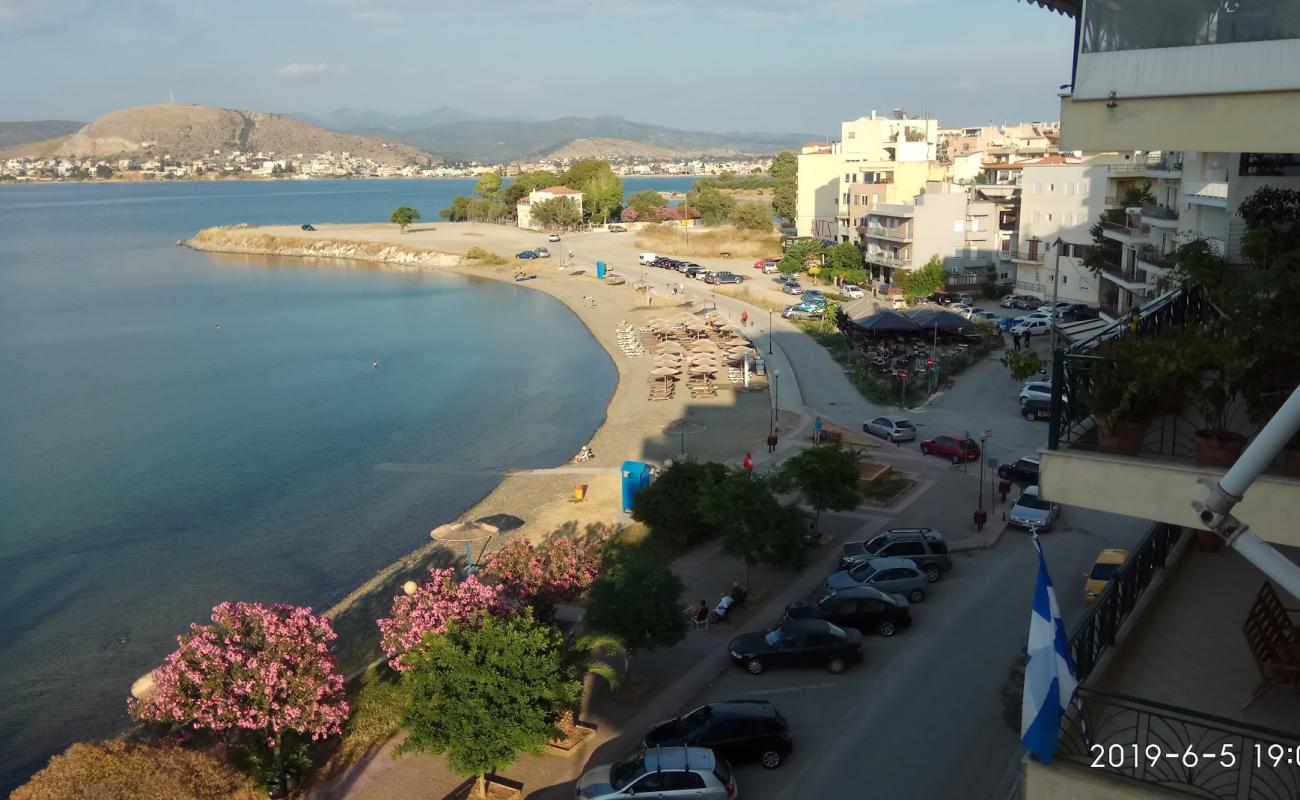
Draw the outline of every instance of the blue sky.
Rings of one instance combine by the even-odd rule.
[[[915,115],[928,111],[946,125],[1046,119],[1058,116],[1057,86],[1069,81],[1071,21],[1016,0],[633,0],[600,3],[578,0],[224,0],[0,0],[0,119],[91,119],[120,107],[166,101],[171,91],[179,101],[279,112],[320,112],[343,107],[414,113],[447,105],[487,115],[559,116],[609,114],[682,128],[833,133],[841,120],[902,106]]]

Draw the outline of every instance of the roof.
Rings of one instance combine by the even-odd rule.
[[[785,620],[780,624],[781,630],[786,630],[804,632],[826,632],[832,624],[824,620],[814,619],[795,619],[793,620]]]
[[[701,707],[708,710],[709,715],[713,717],[748,717],[763,716],[772,717],[776,715],[776,709],[769,701],[754,699],[738,699],[713,702]]]
[[[539,190],[539,191],[555,195],[581,195],[582,191],[575,190],[565,186],[555,186]]]
[[[1021,162],[1020,161],[1019,166],[1071,165],[1075,165],[1083,163],[1081,159],[1068,158],[1064,156],[1057,155],[1053,155],[1034,160]]]
[[[826,142],[816,141],[811,141],[803,144],[803,147],[827,147],[830,145]]]
[[[990,163],[981,164],[981,169],[986,171],[995,170],[1011,170],[1022,169],[1026,162],[1008,163],[1010,162],[994,162]]]
[[[645,754],[646,773],[662,769],[673,770],[693,769],[702,771],[714,769],[716,762],[713,751],[708,748],[672,746],[670,747],[658,747],[647,750]]]
[[[1073,18],[1078,16],[1081,0],[1025,0],[1030,4],[1039,6]]]
[[[867,563],[871,564],[874,571],[880,571],[898,568],[908,568],[919,572],[919,569],[912,559],[900,557],[886,557],[882,558],[877,558]]]

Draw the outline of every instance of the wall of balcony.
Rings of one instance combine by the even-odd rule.
[[[1289,153],[1296,148],[1296,130],[1300,130],[1300,90],[1167,97],[1136,96],[1117,89],[1116,108],[1108,108],[1106,99],[1081,99],[1078,95],[1061,99],[1061,149],[1101,152],[1159,148],[1184,151]],[[1219,125],[1207,124],[1207,120],[1233,120],[1232,124]],[[1266,70],[1263,66],[1255,66],[1261,74]],[[1297,72],[1288,66],[1292,76]]]
[[[1024,800],[1142,800],[1146,798],[1177,798],[1183,796],[1148,785],[1126,782],[1094,769],[1058,761],[1048,768],[1035,760],[1026,763],[1022,786]]]

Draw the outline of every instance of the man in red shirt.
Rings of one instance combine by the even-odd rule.
[[[750,453],[747,452],[744,457],[742,463],[747,476],[748,477],[752,477],[754,466]]]

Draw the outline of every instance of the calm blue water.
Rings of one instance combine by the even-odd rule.
[[[174,647],[174,636],[223,599],[287,601],[325,608],[494,487],[507,468],[550,466],[569,458],[598,425],[617,379],[612,363],[568,310],[548,296],[520,287],[453,276],[393,274],[197,253],[173,245],[202,227],[228,223],[360,222],[381,219],[400,202],[432,216],[475,182],[469,180],[236,183],[0,187],[0,699],[0,792],[13,788],[70,741],[110,735],[124,723],[127,688]],[[686,189],[691,179],[627,180],[627,189]]]

